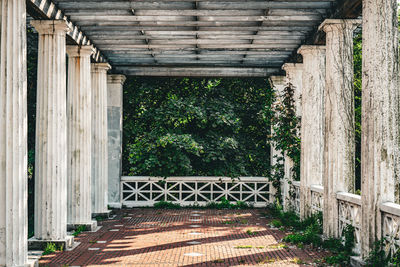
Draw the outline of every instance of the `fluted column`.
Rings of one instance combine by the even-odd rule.
[[[92,210],[93,216],[103,215],[107,216],[109,213],[107,205],[108,205],[108,146],[107,111],[107,71],[112,67],[107,63],[93,63],[91,73],[92,81],[92,159]]]
[[[336,195],[338,191],[350,192],[354,192],[355,180],[355,127],[354,100],[353,79],[354,81],[353,62],[353,32],[358,24],[360,24],[360,20],[337,20],[327,19],[321,24],[320,28],[326,32],[326,73],[325,108],[325,143],[324,202],[324,235],[331,237],[339,237],[338,226],[338,207]]]
[[[286,77],[284,76],[271,76],[270,78],[271,86],[273,87],[275,95],[276,100],[276,104],[280,102],[281,102],[281,97],[284,91],[284,89],[286,85]],[[278,145],[273,142],[271,142],[271,156],[270,163],[272,167],[276,165],[278,162],[278,158],[283,157],[282,152],[281,150],[277,150],[276,146]],[[284,183],[281,183],[280,187],[281,191],[282,199],[282,205],[286,207],[287,196],[283,196]],[[274,129],[272,124],[271,129],[271,135],[274,135]],[[272,169],[271,175],[274,175],[274,170]]]
[[[311,215],[311,193],[310,189],[311,185],[323,185],[324,169],[324,122],[325,124],[324,103],[326,62],[325,57],[326,53],[325,46],[320,46],[302,45],[298,51],[303,57],[302,100],[301,137],[301,163],[300,186],[300,215],[301,219],[305,219]]]
[[[285,63],[282,68],[286,71],[286,78],[287,84],[291,84],[294,90],[293,98],[295,107],[295,112],[296,116],[300,119],[301,115],[301,102],[302,84],[302,80],[303,64],[295,63]],[[286,152],[284,154],[284,163],[285,175],[283,183],[282,193],[285,199],[285,204],[283,207],[286,212],[289,208],[290,200],[289,202],[290,194],[290,185],[293,180],[293,171],[294,163],[292,159],[288,156]]]
[[[397,0],[363,0],[363,58],[362,111],[362,140],[361,163],[362,219],[361,226],[362,254],[365,257],[373,246],[375,241],[381,237],[381,218],[380,205],[385,202],[398,202],[398,191],[400,167],[399,158],[400,153],[399,144],[399,99],[398,32],[397,9]]]
[[[35,239],[52,241],[66,239],[67,219],[67,156],[65,152],[67,148],[66,79],[66,32],[68,28],[66,22],[62,20],[39,20],[30,22],[39,33],[37,88],[36,134],[35,165],[35,208],[34,221]]]
[[[0,0],[0,27],[1,31],[0,78],[0,266],[24,266],[27,262],[27,107],[26,32],[26,13],[25,0]]]
[[[124,75],[108,75],[107,86],[108,90],[107,108],[108,116],[108,174],[109,190],[108,197],[109,205],[114,208],[121,208],[121,203],[120,182],[122,171],[122,140],[123,106],[123,85],[126,79]]]
[[[67,105],[68,127],[68,228],[72,229],[82,225],[92,228],[91,178],[91,153],[92,135],[91,114],[92,110],[91,99],[92,95],[91,78],[91,66],[90,59],[92,52],[92,46],[67,46],[67,53],[69,58],[68,71],[68,84]]]

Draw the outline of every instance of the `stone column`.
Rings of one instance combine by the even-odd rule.
[[[68,127],[68,229],[74,229],[82,225],[89,229],[94,230],[97,226],[95,221],[92,221],[91,182],[91,146],[92,140],[91,109],[91,93],[92,89],[91,84],[91,68],[90,59],[92,52],[92,46],[67,46],[67,53],[69,57],[68,70],[68,84],[67,105]]]
[[[355,125],[353,79],[353,32],[356,26],[360,24],[360,20],[337,20],[327,19],[319,27],[326,32],[326,73],[325,108],[325,151],[324,155],[325,159],[324,186],[324,235],[330,237],[339,237],[338,226],[338,208],[336,195],[338,191],[350,192],[354,192],[355,180]]]
[[[271,76],[270,78],[271,86],[274,88],[276,100],[276,104],[280,102],[281,102],[281,97],[283,93],[284,89],[286,85],[286,77],[284,76]],[[271,142],[271,158],[270,162],[271,166],[275,166],[278,162],[277,158],[283,157],[282,152],[281,150],[277,150],[276,145],[278,145],[273,142]],[[282,198],[282,203],[281,203],[284,207],[286,204],[286,198],[287,197],[283,196],[284,183],[282,182],[280,186]],[[275,134],[274,133],[273,124],[271,127],[271,135]],[[274,175],[273,171],[270,175]],[[274,193],[276,189],[274,187]]]
[[[399,185],[399,124],[399,94],[398,39],[397,0],[363,0],[363,56],[362,133],[361,179],[362,203],[362,222],[361,226],[362,256],[367,256],[375,241],[381,238],[381,225],[382,227],[380,208],[381,203],[399,201],[394,197]]]
[[[25,0],[0,0],[0,23],[1,35],[0,40],[1,44],[0,57],[0,266],[22,266],[27,264],[27,138],[27,80],[26,57],[26,11]]]
[[[303,57],[302,102],[301,135],[301,171],[300,178],[300,215],[301,219],[305,219],[311,215],[311,193],[310,189],[311,185],[323,185],[324,169],[324,125],[325,121],[324,106],[325,80],[325,54],[326,56],[325,46],[320,46],[302,45],[298,51]]]
[[[94,63],[92,66],[91,80],[92,78],[92,157],[92,207],[93,217],[100,216],[104,216],[108,217],[110,213],[107,206],[108,204],[108,146],[107,111],[107,71],[112,67],[107,63]]]
[[[39,33],[37,88],[36,135],[35,164],[35,208],[34,223],[35,237],[29,241],[29,247],[33,249],[43,249],[47,242],[62,243],[65,248],[72,245],[72,237],[67,237],[67,156],[65,152],[67,148],[66,77],[66,32],[68,28],[66,22],[62,20],[39,20],[30,22]]]
[[[113,208],[121,208],[121,203],[120,182],[122,171],[122,145],[123,101],[123,85],[126,79],[124,75],[108,75],[108,101],[107,105],[108,121],[108,180],[109,186],[108,197],[109,205]]]
[[[292,84],[294,91],[294,95],[293,95],[295,106],[296,115],[299,119],[301,116],[301,104],[302,84],[302,80],[303,64],[299,63],[287,63],[283,65],[282,69],[286,71],[286,79],[287,84]],[[293,168],[294,164],[292,159],[288,156],[287,156],[285,151],[284,159],[285,158],[284,164],[285,174],[282,191],[282,193],[285,205],[283,207],[285,211],[289,210],[290,202],[290,185],[293,180]]]

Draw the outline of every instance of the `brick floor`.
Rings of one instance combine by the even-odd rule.
[[[103,227],[99,231],[82,233],[75,240],[82,243],[72,251],[60,252],[42,257],[40,266],[90,266],[102,265],[139,266],[183,266],[187,267],[202,266],[300,266],[299,259],[303,264],[312,264],[315,260],[327,256],[326,252],[309,249],[302,249],[292,246],[286,248],[280,247],[280,240],[285,236],[284,232],[268,227],[269,220],[264,217],[262,209],[242,210],[235,211],[229,210],[195,210],[191,209],[175,210],[135,209],[124,209],[117,212],[116,218],[98,223]]]

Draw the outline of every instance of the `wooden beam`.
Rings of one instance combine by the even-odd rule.
[[[203,67],[137,67],[131,66],[121,67],[117,66],[115,70],[126,75],[143,76],[149,76],[172,77],[266,77],[271,75],[280,73],[280,68],[225,68],[217,67],[219,68]]]

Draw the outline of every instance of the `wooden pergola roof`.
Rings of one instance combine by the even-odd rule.
[[[362,0],[197,0],[55,0],[27,0],[31,15],[35,17],[66,19],[75,30],[68,35],[78,44],[93,44],[96,48],[95,60],[108,61],[116,72],[132,75],[181,76],[266,76],[279,73],[283,63],[288,62],[303,43],[317,43],[321,41],[317,28],[325,18],[356,17],[360,15]]]

